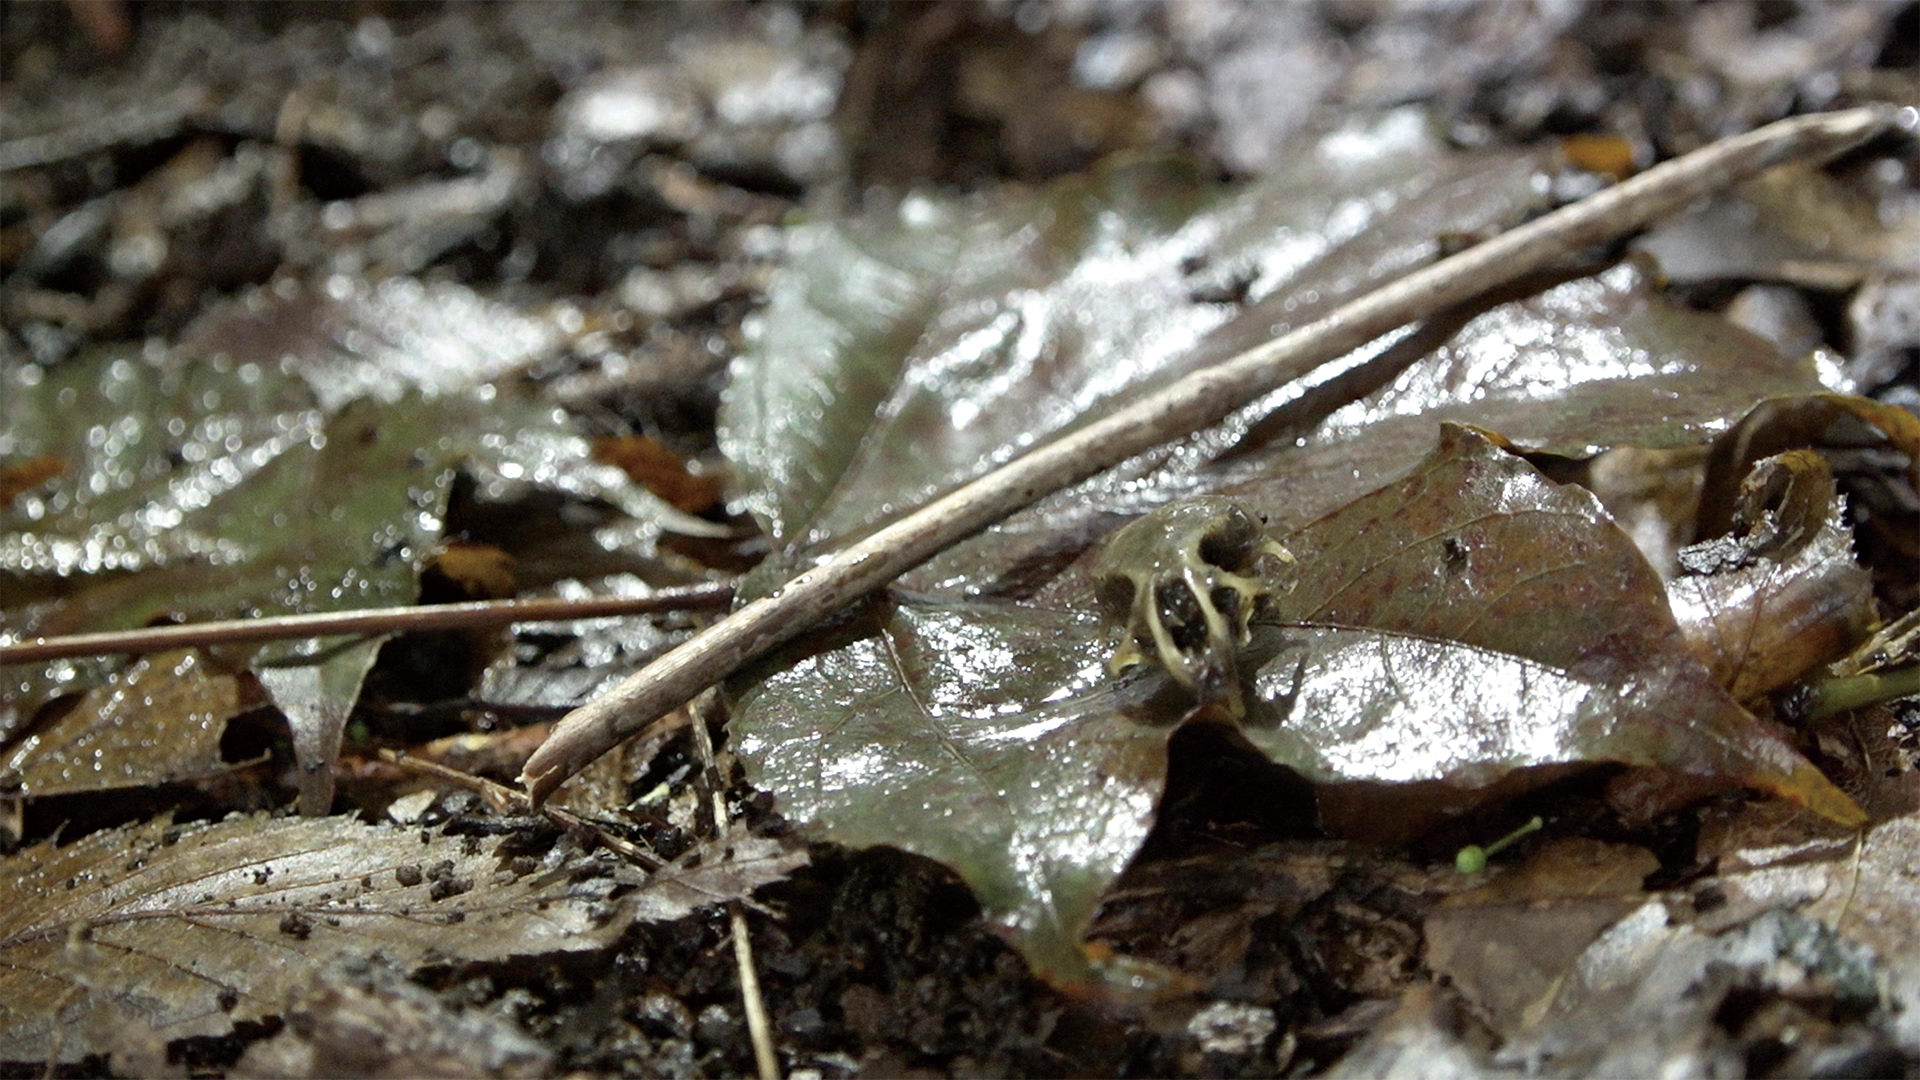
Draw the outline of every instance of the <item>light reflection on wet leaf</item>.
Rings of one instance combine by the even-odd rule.
[[[1483,786],[1513,767],[1583,761],[1611,761],[1658,766],[1770,790],[1850,825],[1863,819],[1859,809],[1791,748],[1739,707],[1697,659],[1678,628],[1657,575],[1586,490],[1552,483],[1472,430],[1449,426],[1433,454],[1409,475],[1283,538],[1299,568],[1274,599],[1275,618],[1299,629],[1304,642],[1264,665],[1258,677],[1259,699],[1281,715],[1248,723],[1248,737],[1279,760],[1322,780],[1442,780],[1462,786]]]
[[[733,728],[751,779],[825,840],[894,845],[948,862],[1041,970],[1068,981],[1085,972],[1076,937],[1097,893],[1142,833],[1165,767],[1160,732],[1103,703],[1098,679],[1079,692],[1000,658],[915,667],[901,657],[968,648],[970,634],[1053,634],[1058,651],[1092,647],[1060,620],[1095,611],[1084,553],[1118,522],[1171,498],[1220,490],[1244,498],[1284,533],[1354,502],[1433,454],[1441,420],[1483,423],[1527,447],[1577,458],[1617,444],[1700,446],[1761,396],[1817,389],[1815,373],[1723,320],[1661,302],[1635,266],[1494,308],[1335,415],[1267,416],[1303,395],[1290,387],[1212,429],[1057,494],[906,575],[879,628],[835,648],[822,642],[741,683]],[[1431,256],[1442,234],[1494,229],[1538,206],[1536,159],[1453,156],[1376,132],[1396,153],[1343,155],[1353,132],[1303,150],[1279,176],[1232,194],[1138,161],[995,204],[908,199],[894,220],[809,225],[796,232],[793,264],[777,279],[753,349],[735,365],[722,416],[721,440],[776,548],[746,592],[771,585],[806,548],[849,538],[1124,399],[1260,342]],[[1658,579],[1592,499],[1558,490],[1519,461],[1489,450],[1474,467],[1507,471],[1491,493],[1538,509],[1435,525],[1406,558],[1360,543],[1398,573],[1342,561],[1340,545],[1308,539],[1297,550],[1325,590],[1303,587],[1285,613],[1296,648],[1262,673],[1268,728],[1248,737],[1315,778],[1485,783],[1520,765],[1606,760],[1652,762],[1785,792],[1846,820],[1859,812],[1785,744],[1759,730],[1690,657],[1667,611]],[[1015,732],[1032,734],[1023,768],[1057,788],[1054,799],[1012,808],[985,796],[977,754],[999,763]],[[1125,786],[1088,802],[1106,772],[1058,773],[1090,747],[1128,747]],[[1379,520],[1457,495],[1458,475],[1424,492],[1395,487],[1373,498]],[[1349,372],[1393,348],[1389,340],[1333,366]],[[1153,677],[1122,683],[1136,709]],[[1246,288],[1238,308],[1217,300],[1235,280]],[[1020,607],[973,603],[998,595],[1030,598]],[[979,708],[998,685],[1009,713]]]
[[[178,350],[106,351],[47,368],[12,360],[0,367],[0,461],[56,457],[70,466],[0,509],[0,632],[16,637],[139,627],[155,620],[197,620],[388,606],[413,602],[419,568],[437,537],[457,469],[472,469],[484,500],[542,489],[614,504],[640,525],[642,555],[663,525],[688,520],[610,467],[593,462],[589,443],[564,414],[497,388],[487,381],[553,352],[562,337],[553,326],[457,287],[394,279],[378,286],[338,277],[318,286],[262,289],[202,319]],[[307,810],[325,809],[331,782],[326,770],[375,645],[313,650],[297,644],[266,647],[259,656],[276,671],[262,682],[293,724]],[[0,737],[19,728],[49,699],[95,686],[119,666],[110,660],[14,668],[0,703]],[[310,651],[322,659],[302,675],[296,665]]]
[[[219,749],[226,722],[241,710],[241,696],[234,676],[209,669],[208,663],[192,652],[173,652],[144,657],[82,697],[60,719],[7,747],[0,761],[0,787],[29,798],[194,779],[225,769]]]
[[[991,919],[1043,973],[1068,982],[1087,974],[1077,938],[1101,891],[1144,839],[1163,780],[1165,725],[1141,724],[1124,713],[1141,705],[1145,687],[1110,687],[1104,671],[1102,635],[1093,618],[998,605],[904,605],[887,613],[878,629],[830,652],[776,661],[774,672],[742,693],[735,731],[756,783],[780,794],[782,812],[810,822],[820,836],[853,846],[892,845],[947,862],[970,884]]]

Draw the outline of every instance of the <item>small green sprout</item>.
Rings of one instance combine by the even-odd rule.
[[[1543,819],[1537,815],[1525,824],[1484,848],[1478,845],[1467,845],[1457,852],[1455,862],[1457,871],[1465,876],[1475,874],[1485,869],[1490,857],[1525,836],[1544,827]]]

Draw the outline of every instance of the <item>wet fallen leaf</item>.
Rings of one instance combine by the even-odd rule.
[[[1878,510],[1905,510],[1904,514],[1887,515],[1889,525],[1914,519],[1915,511],[1899,504],[1912,501],[1915,488],[1920,488],[1920,417],[1896,404],[1848,395],[1822,393],[1775,397],[1759,402],[1714,442],[1704,481],[1698,525],[1706,537],[1731,529],[1742,486],[1759,460],[1801,448],[1821,451],[1836,475],[1860,471],[1906,488],[1905,493],[1894,492]],[[1908,535],[1904,545],[1920,555],[1920,541]]]
[[[1645,848],[1569,837],[1540,847],[1525,863],[1503,872],[1485,885],[1449,896],[1424,922],[1427,967],[1459,990],[1502,1037],[1509,1036],[1538,1022],[1574,961],[1607,927],[1645,902],[1641,882],[1660,865]]]
[[[1442,420],[1486,427],[1525,450],[1580,461],[1614,447],[1688,455],[1691,465],[1678,524],[1659,517],[1634,531],[1657,542],[1671,529],[1682,544],[1691,540],[1699,455],[1723,433],[1728,417],[1744,414],[1769,395],[1807,394],[1821,389],[1810,365],[1783,357],[1765,341],[1712,315],[1687,310],[1661,298],[1639,267],[1628,264],[1486,312],[1418,356],[1401,357],[1356,400],[1286,390],[1161,456],[1117,468],[1041,502],[906,577],[911,588],[934,589],[959,580],[1015,583],[1031,563],[1055,560],[1078,531],[1080,546],[1109,529],[1112,513],[1136,514],[1162,499],[1204,492],[1227,493],[1248,502],[1276,531],[1288,531],[1344,505],[1413,467],[1433,449]],[[1335,366],[1363,368],[1389,358],[1391,346],[1373,361],[1368,350]]]
[[[0,1037],[19,1057],[38,1058],[60,1040],[62,1061],[113,1048],[96,1040],[116,1023],[151,1027],[169,1038],[224,1032],[235,1022],[273,1014],[317,965],[376,950],[410,965],[433,953],[477,959],[595,947],[620,931],[614,907],[596,911],[612,890],[610,880],[574,882],[565,870],[538,864],[510,868],[495,839],[478,845],[414,830],[370,827],[346,818],[284,819],[237,817],[213,825],[175,825],[162,821],[96,833],[64,848],[45,843],[8,858],[6,914],[0,916]]]
[[[1148,674],[1108,686],[1088,576],[1067,571],[1116,520],[1173,496],[1223,489],[1252,503],[1283,531],[1301,528],[1432,458],[1458,474],[1425,492],[1401,488],[1303,538],[1309,581],[1288,595],[1295,626],[1269,633],[1248,738],[1314,780],[1487,785],[1520,767],[1604,760],[1654,763],[1781,792],[1849,821],[1859,812],[1808,763],[1739,708],[1685,649],[1657,577],[1590,496],[1554,486],[1519,460],[1489,448],[1433,450],[1442,419],[1489,423],[1524,447],[1577,459],[1617,444],[1700,446],[1765,394],[1817,390],[1812,371],[1720,319],[1664,304],[1631,265],[1484,313],[1430,355],[1395,356],[1361,400],[1331,413],[1287,413],[1292,388],[1215,428],[1053,497],[907,575],[888,603],[737,682],[733,730],[751,779],[823,840],[897,846],[950,864],[1039,971],[1067,983],[1089,976],[1077,939],[1101,891],[1143,838],[1164,779],[1165,681]],[[756,348],[736,365],[722,416],[722,443],[777,550],[755,579],[768,589],[807,547],[848,538],[1120,400],[1310,317],[1349,292],[1425,258],[1450,230],[1486,227],[1527,207],[1532,161],[1379,154],[1396,137],[1378,132],[1329,138],[1277,179],[1225,196],[1159,165],[1126,165],[992,205],[910,201],[896,220],[804,227],[792,266],[776,280]],[[1382,537],[1347,557],[1331,533],[1366,514],[1378,519]],[[1226,311],[1209,283],[1244,275],[1246,306]],[[1433,535],[1386,540],[1396,517],[1426,513]],[[1336,366],[1362,368],[1389,343]]]
[[[224,1033],[235,1023],[279,1014],[291,996],[328,966],[377,952],[407,969],[431,959],[481,960],[603,947],[635,920],[671,919],[778,879],[805,859],[766,840],[744,840],[735,851],[708,849],[703,866],[646,877],[562,845],[540,856],[515,853],[511,836],[481,839],[365,824],[351,818],[275,818],[236,815],[216,824],[175,824],[163,820],[95,833],[64,847],[45,842],[6,858],[0,886],[0,1042],[14,1059],[40,1060],[54,1051],[63,1063],[114,1050],[119,1031],[154,1031],[167,1039]]]
[[[1641,242],[1671,279],[1683,282],[1722,279],[1787,281],[1823,289],[1846,289],[1871,276],[1891,272],[1911,274],[1920,271],[1920,215],[1898,197],[1875,197],[1868,185],[1841,179],[1820,167],[1797,165],[1771,171],[1695,211],[1658,226]]]
[[[1164,779],[1165,725],[1143,724],[1124,714],[1145,695],[1106,688],[1100,631],[1091,617],[1002,604],[904,604],[879,613],[880,625],[828,651],[782,657],[774,670],[741,691],[733,728],[756,785],[779,794],[782,812],[808,823],[815,836],[854,847],[889,845],[946,862],[971,886],[991,921],[1019,946],[1038,970],[1066,981],[1087,977],[1078,937],[1100,894],[1145,837]]]
[[[1216,484],[1254,503],[1276,528],[1288,529],[1336,508],[1411,467],[1431,450],[1440,421],[1470,424],[1495,431],[1520,449],[1579,461],[1614,447],[1670,449],[1708,445],[1724,430],[1728,417],[1742,415],[1767,396],[1807,393],[1821,389],[1810,364],[1783,357],[1763,340],[1712,315],[1684,309],[1660,297],[1641,267],[1628,263],[1486,313],[1379,389],[1303,426],[1276,432],[1289,435],[1221,463]]]
[[[1245,729],[1250,740],[1277,760],[1321,781],[1443,781],[1476,788],[1522,766],[1604,760],[1663,767],[1770,789],[1843,823],[1859,823],[1861,812],[1802,757],[1741,709],[1695,659],[1671,614],[1658,577],[1585,489],[1553,483],[1468,428],[1448,426],[1435,453],[1405,477],[1283,538],[1298,562],[1289,588],[1274,595],[1274,618],[1306,630],[1287,639],[1254,677],[1259,702]]]
[[[1164,160],[1119,162],[1037,192],[957,204],[915,197],[892,217],[813,225],[795,231],[788,269],[776,277],[754,350],[733,369],[720,423],[721,446],[741,479],[742,500],[782,546],[854,534],[1081,422],[1089,415],[1306,322],[1352,294],[1431,258],[1443,234],[1500,228],[1541,205],[1534,181],[1545,159],[1534,155],[1452,155],[1405,114],[1375,130],[1347,130],[1307,148],[1271,177],[1242,189],[1221,189],[1185,165]],[[1244,305],[1216,298],[1226,282],[1244,282]]]
[[[1811,670],[1846,653],[1866,638],[1878,621],[1869,574],[1852,559],[1851,532],[1844,526],[1845,504],[1837,496],[1825,460],[1809,450],[1763,459],[1749,478],[1734,535],[1682,550],[1680,564],[1693,571],[1668,582],[1668,597],[1682,631],[1717,680],[1738,700],[1749,701],[1796,681]]]
[[[86,694],[50,724],[7,746],[0,764],[0,788],[30,797],[97,791],[200,778],[226,769],[219,746],[227,721],[242,710],[241,695],[235,676],[217,671],[195,653],[182,651],[145,656]]]
[[[1894,1029],[1906,1053],[1920,1056],[1920,815],[1911,814],[1879,825],[1858,841],[1859,847],[1847,860],[1835,859],[1823,865],[1826,881],[1806,913],[1871,950],[1887,979],[1887,1002],[1895,1014]],[[1770,884],[1762,873],[1735,885],[1738,890],[1755,898],[1765,894]]]
[[[179,347],[189,354],[241,363],[273,363],[285,354],[298,357],[291,369],[311,388],[322,411],[333,412],[360,398],[392,401],[411,391],[429,396],[463,393],[553,355],[565,341],[558,324],[486,299],[464,286],[397,276],[375,284],[349,275],[332,275],[319,286],[290,281],[255,292],[202,318],[184,334]]]
[[[57,457],[74,463],[46,489],[23,491],[0,524],[0,572],[8,580],[0,631],[16,637],[135,627],[160,619],[193,620],[398,605],[414,601],[420,569],[438,536],[457,469],[471,473],[481,499],[508,499],[532,486],[611,503],[632,516],[633,547],[648,548],[663,524],[690,520],[592,457],[588,442],[562,413],[511,396],[484,382],[552,352],[558,339],[552,327],[457,287],[395,280],[375,288],[343,278],[326,290],[265,289],[201,319],[178,351],[100,353],[49,369],[6,360],[2,452]],[[332,641],[266,645],[254,654],[260,681],[293,727],[304,809],[323,813],[332,796],[329,763],[378,642]],[[117,663],[94,660],[8,669],[9,692],[0,696],[0,736],[13,731],[50,699],[101,684]]]
[[[691,514],[703,513],[719,503],[719,484],[710,477],[688,473],[684,459],[654,439],[641,435],[596,440],[593,451],[595,459],[621,468],[629,477],[684,512]]]

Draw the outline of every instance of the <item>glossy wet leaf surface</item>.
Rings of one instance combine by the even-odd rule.
[[[534,488],[608,502],[632,514],[642,534],[683,517],[591,455],[589,443],[562,413],[498,390],[487,381],[553,352],[559,335],[545,323],[456,287],[398,281],[375,287],[339,277],[327,290],[265,289],[203,319],[176,353],[103,352],[49,369],[14,361],[6,365],[4,457],[62,461],[58,475],[16,496],[0,514],[0,580],[7,583],[0,628],[19,636],[133,628],[160,619],[186,621],[389,606],[413,602],[419,570],[439,533],[457,469],[470,470],[482,498],[509,499]],[[262,685],[292,724],[308,811],[324,812],[332,789],[326,767],[379,642],[332,641],[263,646],[257,653]],[[8,668],[9,692],[0,698],[0,732],[16,731],[49,699],[93,687],[116,667],[110,660]],[[59,754],[42,736],[39,752]]]
[[[1860,812],[1799,755],[1738,706],[1695,658],[1669,611],[1664,587],[1627,538],[1585,490],[1553,483],[1468,428],[1448,427],[1432,457],[1405,477],[1284,538],[1299,563],[1291,589],[1275,595],[1276,618],[1305,627],[1304,642],[1285,647],[1256,676],[1260,699],[1280,705],[1277,717],[1248,724],[1248,736],[1284,763],[1327,762],[1308,774],[1323,780],[1446,780],[1478,786],[1517,766],[1611,759],[1742,781],[1792,797],[1843,821],[1858,822]]]
[[[1822,389],[1811,363],[1785,358],[1768,343],[1717,316],[1686,310],[1659,296],[1639,269],[1625,265],[1480,314],[1450,338],[1408,358],[1364,351],[1333,366],[1361,372],[1397,360],[1393,367],[1360,381],[1358,401],[1311,391],[1282,391],[1168,453],[1108,472],[1041,502],[971,542],[960,545],[905,579],[915,587],[1020,577],[1023,562],[1044,558],[1074,531],[1097,537],[1103,513],[1136,513],[1160,499],[1212,490],[1244,499],[1279,532],[1298,527],[1365,494],[1418,463],[1436,445],[1440,421],[1469,423],[1490,429],[1523,448],[1581,460],[1607,447],[1688,448],[1706,445],[1761,400],[1777,395],[1800,395]]]
[[[209,776],[226,767],[219,746],[228,721],[241,710],[241,693],[234,675],[220,672],[197,654],[181,651],[143,657],[81,697],[60,719],[10,745],[0,766],[0,786],[30,798],[147,785]]]
[[[1143,694],[1107,686],[1099,629],[1090,615],[1040,611],[1008,605],[902,604],[881,614],[878,633],[863,626],[856,641],[815,656],[786,656],[777,671],[742,694],[735,729],[757,784],[780,794],[783,812],[811,823],[821,836],[854,846],[888,844],[945,861],[969,883],[995,923],[1023,947],[1038,968],[1070,979],[1085,974],[1076,936],[1101,891],[1145,836],[1164,777],[1165,724],[1143,723],[1126,714],[1143,706]]]
[[[1554,164],[1571,148],[1620,173],[1826,101],[1912,103],[1910,14],[1897,5],[1335,4],[795,5],[287,7],[0,4],[0,354],[57,381],[103,346],[138,362],[204,364],[260,379],[262,410],[314,414],[316,432],[354,408],[474,396],[481,440],[423,538],[506,550],[522,593],[638,592],[771,560],[745,593],[992,459],[1318,311],[1352,289],[1603,183]],[[287,990],[172,1042],[115,1009],[151,972],[67,984],[70,1045],[103,1054],[56,1071],[124,1075],[747,1075],[755,1069],[729,944],[751,942],[783,1075],[1320,1075],[1360,1040],[1350,1075],[1536,1072],[1632,1048],[1637,1072],[1822,1075],[1894,1074],[1920,1047],[1901,947],[1911,835],[1882,825],[1858,845],[1781,799],[1689,796],[1646,811],[1617,794],[1645,769],[1592,768],[1453,818],[1402,849],[1337,839],[1323,815],[1336,790],[1288,777],[1225,723],[1180,724],[1183,693],[1149,668],[1116,680],[1087,576],[1106,536],[1153,507],[1232,484],[1290,533],[1419,467],[1450,418],[1505,434],[1554,481],[1590,482],[1669,580],[1679,550],[1730,528],[1703,516],[1792,430],[1833,462],[1856,554],[1889,618],[1914,607],[1914,500],[1895,441],[1806,416],[1737,423],[1758,392],[1806,397],[1817,365],[1825,387],[1912,403],[1911,146],[1890,139],[1801,177],[1855,202],[1838,223],[1783,200],[1724,199],[1687,238],[1699,284],[1647,288],[1627,270],[1416,329],[1297,405],[1288,394],[1062,495],[958,550],[766,669],[848,736],[828,739],[845,766],[857,731],[900,737],[903,791],[848,765],[884,816],[833,806],[834,777],[784,744],[782,790],[753,787],[722,758],[728,808],[785,836],[789,795],[887,842],[935,843],[996,897],[987,919],[947,866],[891,849],[812,845],[820,863],[742,906],[744,937],[717,911],[631,928],[603,948],[467,962],[382,961],[381,948],[273,952]],[[0,696],[47,703],[0,739],[0,764],[25,756],[27,798],[0,798],[1,880],[46,857],[42,841],[116,835],[128,860],[148,857],[135,817],[292,806],[288,747],[257,698],[265,682],[322,756],[373,645],[330,641],[258,655],[247,649],[6,673]],[[690,614],[390,640],[354,708],[336,804],[365,821],[452,822],[466,855],[548,865],[549,830],[370,751],[510,778],[548,721],[710,617]],[[742,884],[709,858],[714,789],[686,711],[596,764],[563,794],[613,844],[700,863],[679,889],[630,894],[670,915]],[[123,536],[141,569],[0,578],[0,619],[191,618],[251,611],[249,563],[191,549],[206,536],[307,557],[267,527],[223,537],[187,507],[175,553],[163,528]],[[1524,755],[1518,711],[1563,719],[1588,682],[1509,643],[1267,622],[1253,647],[1298,659],[1320,633],[1331,666],[1373,650],[1485,721],[1483,752]],[[582,435],[658,437],[732,501],[740,489],[713,441],[713,398],[752,332],[763,330],[740,372],[767,393],[738,474],[777,535],[671,515],[633,481],[685,481],[673,465],[588,466]],[[1881,822],[1914,809],[1910,710],[1839,712],[1794,736]],[[1767,910],[1820,907],[1883,956],[1873,1003],[1789,934],[1741,954],[1698,948]],[[1074,911],[1134,843],[1087,936],[1103,981],[1156,997],[1145,1010],[1048,988],[989,931],[1058,924],[1022,940],[1056,977],[1081,961]],[[1567,1008],[1538,1059],[1489,1061],[1486,1032],[1511,1040],[1580,966],[1673,991]],[[28,508],[110,479],[82,454],[0,450],[0,506]],[[367,536],[349,456],[287,468],[285,497],[345,511],[349,537]],[[1599,838],[1624,846],[1630,885],[1596,859],[1563,865],[1556,890],[1522,890],[1546,852]],[[1035,763],[976,738],[1050,716],[1089,749],[1040,738]],[[1469,880],[1452,858],[1538,812],[1547,824]],[[1612,954],[1585,946],[1638,890],[1654,918]],[[181,408],[259,416],[217,381],[183,380]],[[1075,793],[1085,821],[999,789],[1004,778]],[[39,1075],[46,1044],[0,1036],[7,1071]],[[1191,166],[1094,164],[1108,153],[1211,154]],[[1392,1058],[1365,1036],[1430,1004]],[[115,559],[118,510],[70,534]],[[1890,635],[1887,658],[1856,648],[1852,671],[1888,672],[1913,656]],[[915,829],[944,795],[973,834]],[[476,580],[443,560],[421,577],[427,597]],[[311,944],[342,931],[296,918],[263,929]],[[258,464],[223,444],[230,427],[196,449],[202,463]],[[780,737],[820,739],[818,719],[789,704]],[[1756,612],[1713,596],[1732,644]],[[816,280],[765,286],[796,250]],[[1749,705],[1797,723],[1795,688]],[[835,340],[874,349],[867,368],[842,368]],[[495,939],[498,925],[472,917],[437,932]],[[1538,691],[1488,701],[1488,671]],[[227,679],[245,710],[217,740]],[[1225,176],[1278,178],[1250,202]],[[1313,409],[1355,394],[1362,402],[1331,422]],[[90,790],[95,768],[144,786]],[[720,534],[659,545],[660,527]],[[976,779],[942,780],[939,749]],[[65,923],[74,961],[98,955]],[[1819,570],[1849,576],[1839,542]],[[854,687],[865,715],[832,716]],[[367,472],[403,459],[374,447]]]
[[[1418,122],[1403,113],[1374,129],[1349,131],[1324,140],[1272,177],[1244,189],[1221,189],[1179,161],[1122,161],[1031,195],[1014,192],[968,204],[913,197],[893,217],[809,226],[797,231],[790,270],[776,279],[754,350],[733,370],[721,422],[722,445],[742,476],[743,499],[782,544],[850,535],[1076,425],[1088,416],[1322,313],[1336,302],[1431,258],[1442,235],[1503,227],[1541,205],[1534,181],[1545,161],[1535,154],[1448,155]]]
[[[1431,352],[1400,357],[1377,347],[1345,362],[1374,387],[1337,411],[1287,391],[1207,432],[1051,498],[908,575],[890,603],[836,647],[823,640],[742,686],[733,727],[753,782],[777,793],[782,810],[839,843],[894,845],[948,862],[1040,969],[1067,982],[1086,976],[1075,941],[1097,895],[1145,834],[1164,775],[1163,725],[1179,718],[1178,696],[1153,672],[1120,683],[1130,705],[1117,709],[1096,668],[1103,632],[1084,621],[1096,608],[1083,554],[1120,518],[1170,496],[1223,490],[1265,514],[1301,563],[1276,604],[1281,625],[1262,631],[1246,736],[1271,757],[1319,782],[1491,784],[1516,768],[1601,760],[1654,765],[1776,791],[1846,821],[1860,812],[1807,762],[1733,702],[1693,656],[1670,615],[1660,579],[1594,500],[1466,432],[1440,437],[1442,420],[1484,423],[1527,448],[1578,459],[1615,445],[1700,447],[1762,396],[1818,389],[1813,370],[1727,322],[1659,301],[1636,270],[1626,266],[1484,312]],[[1252,225],[1288,206],[1280,182],[1234,195],[1193,192],[1137,166],[990,209],[913,202],[895,223],[810,228],[766,315],[759,349],[735,367],[722,436],[750,482],[747,499],[785,549],[854,535],[1095,410],[1200,363],[1431,249],[1425,216],[1400,217],[1402,190],[1377,174],[1325,169],[1324,157],[1285,179],[1302,187],[1342,182],[1346,196],[1306,195],[1369,226],[1287,264],[1273,247],[1203,260],[1194,256],[1193,231],[1235,212]],[[1253,302],[1239,316],[1198,314],[1167,276],[1222,264],[1250,268]],[[1011,643],[1037,636],[1081,657],[1077,687]],[[1109,317],[1091,286],[1105,281],[1129,292],[1127,314]],[[1490,193],[1479,214],[1515,213],[1527,201],[1516,189],[1504,209]],[[1021,789],[1069,791],[1053,802],[1008,802]],[[921,657],[1004,657],[987,668]],[[1458,178],[1466,163],[1428,164],[1429,174]],[[1299,278],[1268,273],[1279,263],[1309,271]],[[1272,234],[1290,236],[1283,209]]]

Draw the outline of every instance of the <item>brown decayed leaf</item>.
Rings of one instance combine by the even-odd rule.
[[[1635,172],[1634,148],[1628,140],[1617,135],[1590,135],[1576,134],[1562,140],[1561,148],[1570,163],[1581,169],[1610,176],[1616,181],[1625,179]]]
[[[142,658],[85,695],[59,718],[8,746],[0,763],[0,787],[30,797],[97,791],[190,779],[214,774],[225,768],[219,745],[227,721],[243,709],[236,677],[209,669],[208,663],[192,651],[175,651]]]
[[[1292,765],[1307,750],[1340,780],[1445,780],[1479,786],[1517,765],[1610,759],[1744,782],[1783,795],[1843,823],[1859,823],[1862,813],[1809,763],[1735,704],[1693,657],[1673,620],[1660,580],[1585,490],[1553,483],[1468,428],[1448,426],[1435,453],[1405,477],[1283,538],[1300,568],[1290,587],[1273,598],[1276,618],[1316,629],[1263,666],[1257,681],[1260,699],[1278,707],[1279,715],[1249,720],[1248,737]],[[1526,721],[1497,709],[1485,696],[1538,699]]]
[[[466,599],[476,600],[509,598],[515,594],[514,557],[494,545],[454,540],[448,540],[438,545],[430,563],[423,573],[437,573]]]
[[[507,857],[500,837],[480,840],[363,824],[350,818],[280,818],[234,816],[215,824],[175,825],[163,820],[93,834],[62,848],[46,842],[7,858],[0,873],[0,1045],[15,1060],[41,1060],[57,1042],[62,1062],[113,1049],[112,1032],[153,1030],[168,1039],[225,1032],[235,1022],[277,1014],[293,992],[329,963],[378,951],[407,968],[431,957],[477,960],[601,947],[634,919],[670,918],[776,879],[796,864],[794,856],[746,844],[747,862],[736,868],[722,851],[657,901],[652,889],[680,875],[672,871],[644,881],[632,898],[619,897],[611,863],[553,850],[544,859]]]
[[[1920,488],[1920,417],[1894,404],[1841,394],[1812,394],[1794,397],[1775,397],[1756,404],[1742,419],[1715,441],[1707,468],[1699,516],[1701,535],[1714,536],[1731,528],[1743,483],[1757,461],[1791,450],[1809,448],[1832,454],[1867,449],[1886,449],[1905,459],[1897,473],[1911,488]]]
[[[1426,964],[1435,975],[1447,978],[1500,1034],[1507,1035],[1537,1022],[1571,964],[1606,927],[1643,902],[1642,880],[1660,864],[1644,847],[1568,837],[1542,846],[1521,865],[1499,874],[1486,884],[1448,897],[1425,921]]]
[[[632,479],[677,508],[689,514],[704,513],[719,503],[719,485],[712,477],[690,474],[683,458],[656,440],[642,435],[597,439],[593,446],[594,460],[620,467]]]
[[[1754,504],[1741,512],[1744,534],[1696,546],[1680,553],[1683,567],[1709,556],[1738,563],[1678,577],[1668,583],[1668,596],[1682,631],[1704,663],[1737,700],[1750,701],[1797,680],[1812,669],[1843,654],[1868,636],[1877,620],[1870,575],[1853,561],[1850,533],[1843,523],[1845,506],[1838,498],[1824,460],[1809,450],[1763,459],[1746,486]],[[1775,506],[1761,508],[1765,482],[1775,477],[1788,486]]]
[[[43,455],[0,468],[0,510],[9,507],[17,496],[54,478],[66,470],[67,464],[62,459],[49,455]]]

